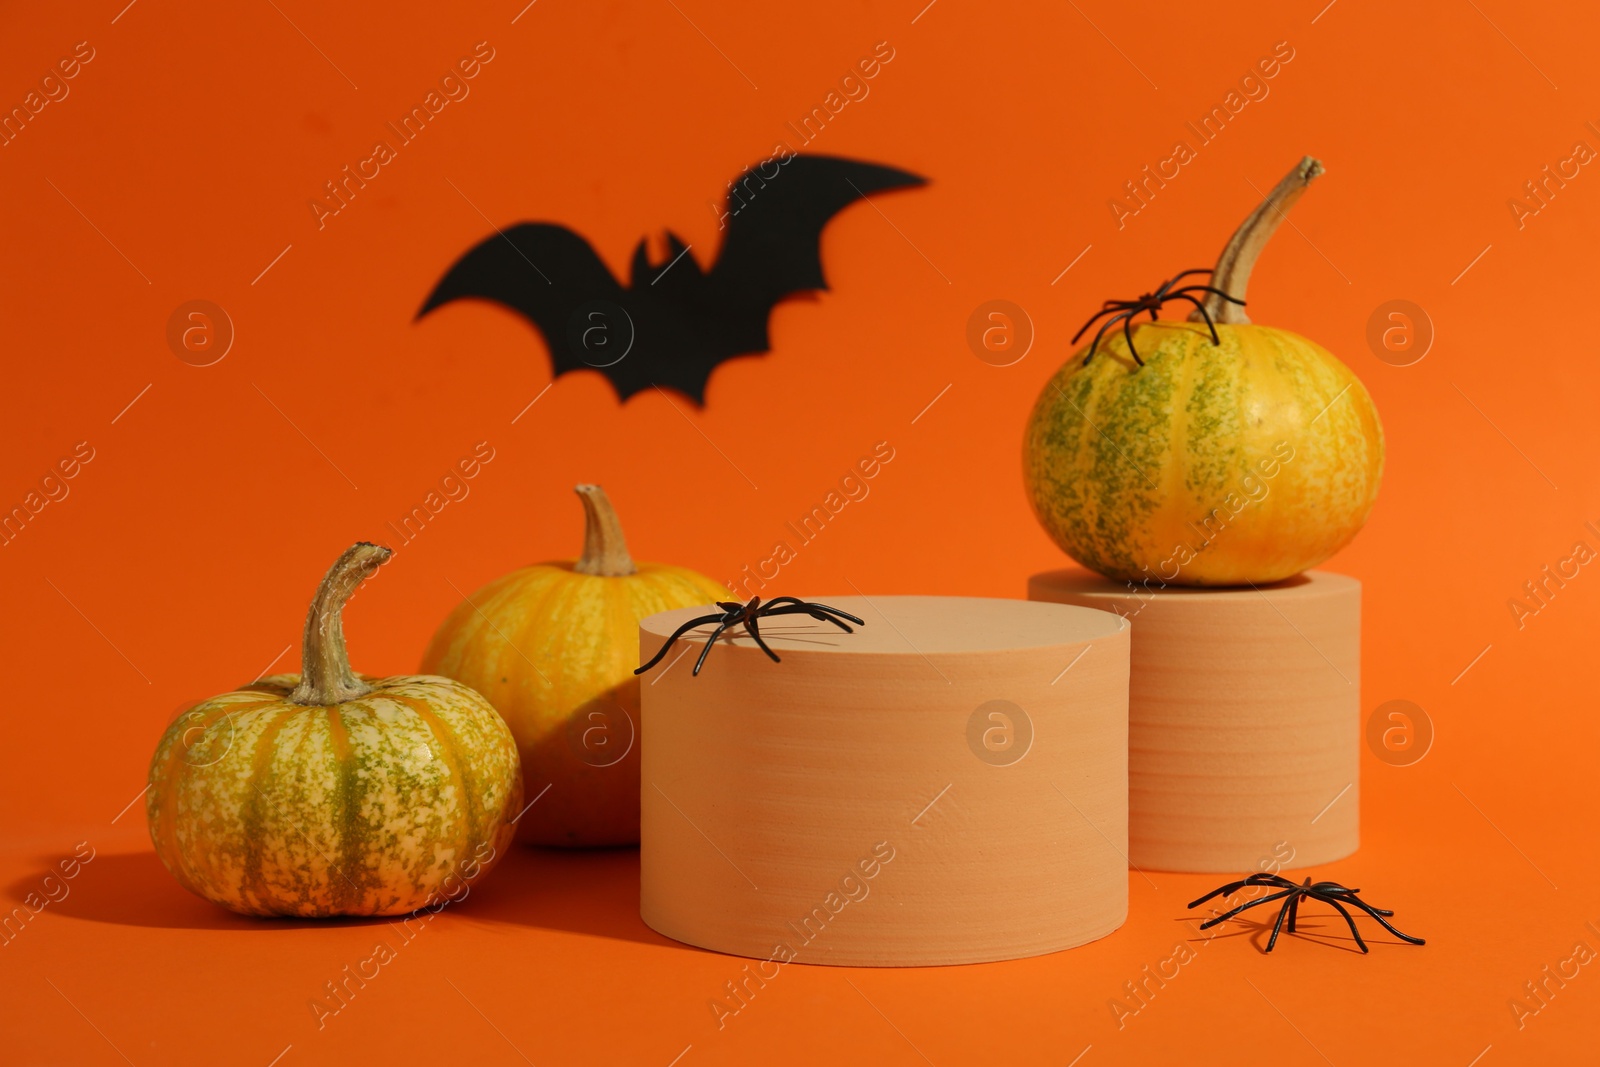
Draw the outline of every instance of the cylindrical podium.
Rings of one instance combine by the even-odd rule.
[[[766,961],[888,966],[973,963],[1040,955],[1098,939],[1122,925],[1127,913],[1127,735],[1128,625],[1107,612],[1016,600],[902,596],[821,598],[867,623],[851,634],[801,614],[760,619],[760,634],[783,661],[770,661],[740,627],[715,642],[698,677],[691,670],[714,627],[699,626],[642,679],[641,916],[652,928],[681,942]],[[659,613],[641,623],[641,656],[651,658],[676,628],[710,608]]]
[[[1036,575],[1029,580],[1029,599],[1112,610],[1132,623],[1129,754],[1130,860],[1142,869],[1228,873],[1322,864],[1350,855],[1359,846],[1359,679],[1360,583],[1344,576],[1316,570],[1261,588],[1191,588],[1123,583],[1075,568]]]

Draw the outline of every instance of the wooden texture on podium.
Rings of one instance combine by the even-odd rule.
[[[1130,693],[1130,861],[1141,869],[1248,874],[1274,863],[1293,867],[1319,865],[1348,856],[1359,847],[1359,686],[1360,582],[1341,575],[1316,571],[1257,588],[1136,588],[1075,568],[1036,575],[1029,582],[1029,599],[1114,610],[1133,624]]]
[[[880,966],[972,963],[1039,955],[1092,941],[1120,927],[1127,915],[1127,695],[1129,626],[1107,612],[1017,600],[896,596],[819,598],[867,621],[852,635],[805,616],[768,617],[759,628],[783,662],[767,659],[741,629],[716,642],[698,678],[690,673],[712,627],[697,629],[642,680],[641,916],[653,929],[682,942],[765,961]],[[675,628],[706,609],[688,609],[653,615],[641,624],[641,652],[648,659]]]

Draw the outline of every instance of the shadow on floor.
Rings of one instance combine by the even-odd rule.
[[[1200,949],[1210,940],[1248,939],[1259,953],[1265,954],[1277,916],[1277,908],[1263,907],[1268,914],[1261,916],[1242,914],[1217,927],[1201,932],[1197,928],[1204,917],[1175,920],[1187,925],[1189,935],[1185,939],[1190,946]],[[1361,955],[1361,949],[1349,932],[1349,928],[1339,916],[1306,915],[1308,905],[1302,905],[1297,922],[1297,930],[1291,934],[1285,926],[1279,935],[1273,954],[1283,952],[1293,941],[1307,941]],[[1407,946],[1405,942],[1389,934],[1379,926],[1370,931],[1363,929],[1362,937],[1369,947],[1383,945]]]
[[[561,850],[513,846],[494,870],[443,912],[479,922],[526,926],[688,949],[650,930],[639,917],[639,854],[637,849]],[[100,853],[70,881],[50,883],[58,897],[63,884],[68,895],[44,907],[55,915],[111,924],[176,929],[264,931],[391,922],[384,918],[348,918],[321,920],[286,918],[266,919],[237,915],[187,892],[166,870],[153,851],[118,854]],[[57,875],[51,859],[40,856],[38,870],[7,885],[1,908],[30,914],[24,902],[31,893],[44,900],[46,876]]]

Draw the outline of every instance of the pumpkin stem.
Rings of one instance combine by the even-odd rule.
[[[580,484],[574,488],[582,500],[585,511],[585,540],[582,554],[573,567],[577,573],[611,577],[627,576],[637,572],[637,568],[629,552],[618,516],[602,488],[592,484]]]
[[[318,706],[334,705],[360,697],[372,691],[372,687],[356,676],[349,662],[342,626],[342,611],[347,601],[364,580],[392,555],[392,549],[362,541],[347,549],[331,567],[320,584],[308,612],[303,636],[302,680],[287,699],[296,704]]]
[[[1290,208],[1304,192],[1311,181],[1325,171],[1321,162],[1307,155],[1281,180],[1232,235],[1218,260],[1211,279],[1211,285],[1240,301],[1244,300],[1251,272],[1256,260]],[[1206,294],[1203,300],[1205,310],[1215,323],[1246,324],[1250,321],[1242,306],[1230,302],[1215,294]],[[1189,321],[1204,321],[1199,309],[1189,315]]]

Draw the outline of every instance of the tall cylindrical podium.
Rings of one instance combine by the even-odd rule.
[[[1129,856],[1135,867],[1158,870],[1229,873],[1316,865],[1349,856],[1359,845],[1359,688],[1360,582],[1341,575],[1316,570],[1261,588],[1194,588],[1118,582],[1074,568],[1035,575],[1029,580],[1029,599],[1113,610],[1132,624],[1129,721]]]

